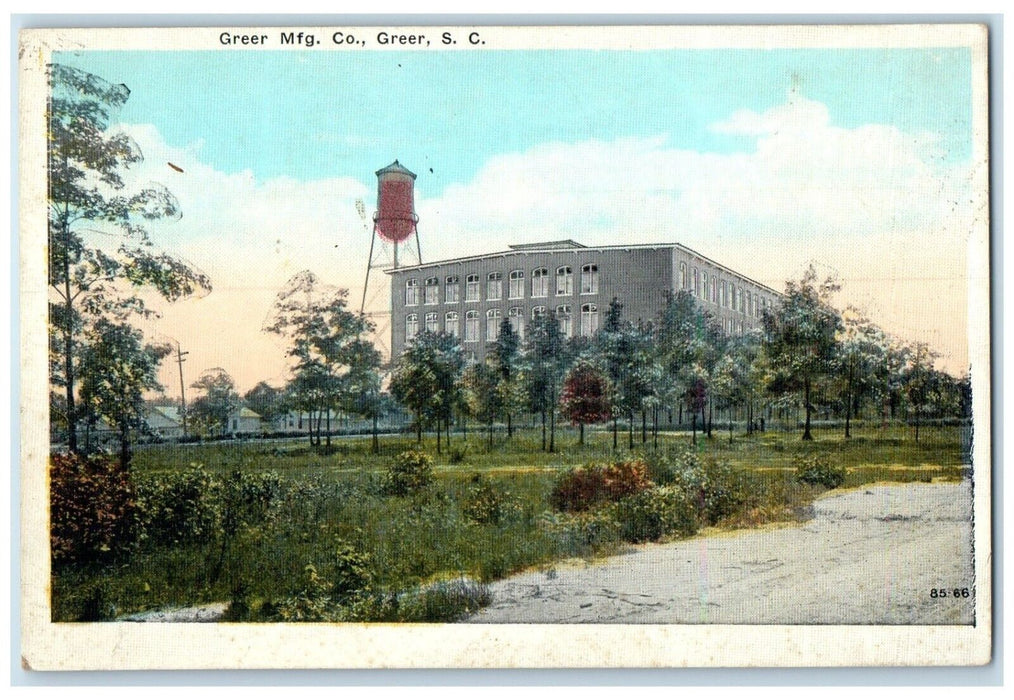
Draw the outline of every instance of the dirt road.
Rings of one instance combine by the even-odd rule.
[[[974,603],[971,520],[971,485],[966,482],[876,486],[826,496],[814,503],[814,518],[800,525],[705,536],[664,545],[648,545],[601,562],[561,564],[552,569],[520,575],[491,585],[495,602],[468,621],[476,623],[734,623],[771,624],[967,624],[973,621]],[[946,589],[948,597],[932,597],[932,589]],[[959,597],[968,588],[969,598]]]

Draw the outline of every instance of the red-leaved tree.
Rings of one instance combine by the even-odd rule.
[[[570,371],[565,379],[560,399],[561,412],[565,417],[580,428],[580,437],[579,444],[584,444],[584,425],[605,422],[611,415],[609,379],[590,362],[579,360]]]

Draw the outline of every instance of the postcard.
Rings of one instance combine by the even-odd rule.
[[[22,656],[26,668],[41,670],[187,669],[922,666],[988,664],[992,652],[988,32],[982,25],[874,26],[353,26],[23,30],[19,42]]]

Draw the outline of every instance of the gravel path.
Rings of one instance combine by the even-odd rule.
[[[553,569],[522,574],[491,585],[495,603],[467,621],[477,623],[708,623],[771,624],[971,624],[974,612],[970,482],[878,486],[832,494],[814,503],[814,518],[797,526],[736,531],[665,544],[642,546],[630,553],[589,564],[582,562],[558,565]],[[954,599],[950,591],[967,587],[972,596]],[[931,598],[931,589],[947,588],[947,598]]]

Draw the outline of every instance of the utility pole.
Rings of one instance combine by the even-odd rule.
[[[186,403],[185,401],[184,386],[182,367],[183,362],[185,362],[184,356],[190,353],[181,351],[179,342],[177,342],[177,361],[179,368],[181,395],[181,415],[182,421],[183,437],[187,437]]]

